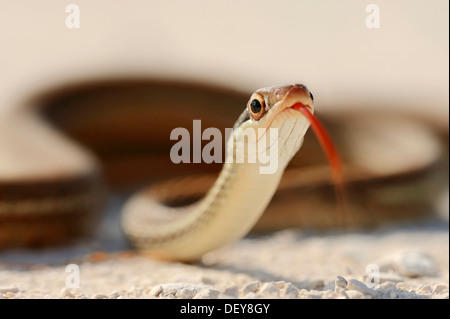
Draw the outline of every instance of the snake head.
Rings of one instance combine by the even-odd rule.
[[[289,161],[297,152],[301,146],[302,142],[310,124],[309,120],[299,110],[299,108],[308,108],[312,114],[313,110],[313,96],[305,86],[301,84],[287,84],[262,88],[255,91],[251,96],[244,111],[234,126],[234,135],[237,144],[257,144],[258,153],[271,154],[277,154],[280,163],[280,167],[284,168]],[[254,155],[249,150],[247,156]],[[245,149],[244,145],[241,149]]]
[[[255,142],[264,136],[266,132],[269,128],[279,128],[281,136],[294,138],[294,135],[304,135],[309,126],[309,122],[305,118],[298,110],[292,107],[301,105],[308,107],[313,113],[314,105],[313,96],[306,86],[301,84],[285,84],[262,88],[254,91],[249,100],[245,109],[233,127],[238,128],[245,129],[249,128],[260,129]],[[297,128],[293,131],[293,125]]]
[[[254,91],[249,100],[246,108],[238,119],[233,128],[237,128],[247,121],[260,121],[257,126],[267,128],[270,126],[277,115],[287,109],[291,108],[295,105],[301,104],[309,107],[312,112],[314,111],[314,99],[312,94],[304,84],[285,84],[262,88]]]
[[[298,103],[308,106],[313,110],[313,94],[302,84],[287,84],[283,85],[280,85],[263,88],[256,90],[252,95],[248,103],[248,109],[251,116],[257,121],[263,117],[258,113],[253,113],[258,110],[251,106],[259,103],[264,105],[264,114],[273,110],[274,113],[278,113],[284,111],[284,110],[293,106]]]

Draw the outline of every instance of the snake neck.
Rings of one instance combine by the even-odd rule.
[[[283,158],[277,160],[277,169],[272,174],[261,174],[261,168],[267,167],[267,162],[262,163],[259,156],[250,158],[248,151],[241,158],[238,150],[242,150],[242,145],[238,145],[237,139],[231,136],[227,144],[227,153],[226,160],[220,173],[214,184],[204,197],[198,202],[192,205],[180,208],[171,208],[160,203],[157,198],[151,198],[144,193],[140,193],[129,201],[125,207],[122,222],[124,230],[128,237],[138,248],[149,251],[155,255],[165,259],[188,260],[197,259],[207,252],[233,241],[245,235],[253,226],[266,208],[277,188],[288,160]]]

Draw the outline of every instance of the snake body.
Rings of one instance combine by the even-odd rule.
[[[126,206],[123,224],[125,232],[136,246],[164,258],[182,260],[190,260],[198,258],[207,252],[245,235],[253,226],[264,211],[276,190],[285,168],[292,157],[300,147],[308,127],[308,122],[298,111],[291,108],[294,104],[299,103],[312,107],[313,102],[307,89],[302,85],[297,84],[270,87],[258,90],[252,95],[248,107],[235,125],[236,129],[227,144],[227,159],[220,174],[212,187],[199,203],[183,208],[174,209],[161,205],[156,199],[152,199],[143,192],[131,200]],[[269,128],[275,128],[279,131],[277,144],[272,140],[266,143],[268,150],[277,154],[278,169],[270,174],[261,174],[260,168],[263,164],[257,155],[255,163],[250,161],[248,144],[260,142],[265,138],[270,139],[269,132],[253,141],[249,138],[244,140],[241,135],[249,128],[254,129],[263,128],[267,133]],[[252,102],[261,100],[261,118],[250,116]],[[237,163],[237,155],[240,150],[246,154],[243,163]],[[247,151],[241,150],[247,147]]]

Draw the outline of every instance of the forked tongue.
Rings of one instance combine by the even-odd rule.
[[[337,199],[340,209],[344,210],[344,200],[343,181],[341,167],[341,159],[339,153],[336,148],[324,127],[314,115],[311,111],[310,107],[304,105],[300,103],[297,103],[292,106],[292,108],[299,111],[306,117],[309,122],[321,145],[326,155],[330,165],[332,173],[332,178],[336,189],[336,193]]]

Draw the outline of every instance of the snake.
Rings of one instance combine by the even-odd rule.
[[[31,248],[65,244],[91,236],[98,228],[110,192],[123,194],[126,199],[120,221],[124,233],[131,244],[157,258],[185,261],[195,260],[210,251],[237,240],[252,231],[269,231],[291,227],[322,227],[334,229],[341,224],[336,208],[336,177],[313,136],[307,133],[315,118],[314,97],[305,85],[287,84],[262,88],[251,94],[208,84],[158,79],[101,79],[89,81],[68,83],[19,98],[12,110],[0,114],[0,249],[22,247]],[[442,183],[436,182],[441,151],[433,136],[420,126],[395,120],[395,130],[386,117],[349,115],[320,118],[343,157],[342,175],[345,181],[346,205],[352,217],[345,220],[346,225],[367,226],[424,216]],[[203,128],[216,127],[222,131],[238,118],[233,127],[232,134],[223,144],[226,156],[224,163],[187,163],[182,165],[171,162],[169,156],[173,142],[168,138],[175,127],[190,127],[194,118],[201,119]],[[264,152],[277,154],[277,170],[271,174],[261,174],[260,168],[268,163],[247,161],[249,145],[266,141]],[[397,132],[398,127],[421,146],[421,151],[409,146]],[[247,128],[260,132],[252,138],[244,136]],[[241,163],[234,158],[240,149],[246,157]],[[277,129],[277,140],[270,140],[270,129]],[[414,169],[404,163],[411,158],[415,158]],[[390,155],[393,146],[396,150],[397,162]],[[373,149],[378,153],[377,162],[372,153]]]
[[[264,88],[254,91],[245,109],[234,125],[234,132],[228,140],[227,147],[227,159],[217,179],[209,191],[198,203],[181,208],[170,208],[151,198],[145,191],[130,199],[124,210],[123,223],[124,230],[135,246],[161,258],[181,260],[195,260],[208,252],[240,238],[249,232],[264,211],[276,191],[286,166],[300,148],[309,125],[308,119],[293,106],[301,105],[313,110],[313,96],[303,84],[290,84]],[[263,163],[260,156],[255,156],[254,162],[249,159],[251,152],[260,152],[259,144],[264,144],[262,152],[271,151],[276,157],[277,167],[272,173],[262,174],[261,169]],[[275,138],[269,139],[269,129],[275,129],[279,132]],[[256,133],[246,139],[242,136],[250,129]],[[244,153],[244,160],[240,162],[236,161],[238,152]],[[257,144],[258,151],[250,149],[250,144]]]

